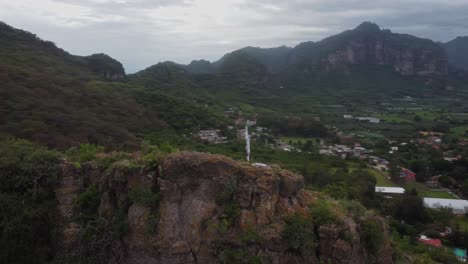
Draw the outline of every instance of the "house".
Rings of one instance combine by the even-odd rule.
[[[468,200],[451,199],[429,198],[425,197],[427,198],[423,198],[423,203],[426,208],[438,209],[443,208],[450,208],[454,214],[464,214],[468,212]]]
[[[344,119],[353,119],[353,116],[351,115],[344,115],[344,117],[343,115]]]
[[[327,149],[320,149],[319,152],[320,155],[333,156],[333,152],[331,150]]]
[[[425,183],[428,187],[435,188],[439,187],[439,180],[442,175],[436,175],[438,176],[433,176],[428,179]]]
[[[342,135],[338,135],[338,139],[341,145],[342,144],[348,144],[350,145],[355,143],[356,141],[356,140],[353,136],[345,135],[340,134]]]
[[[420,238],[419,236],[418,241],[430,246],[437,247],[437,248],[442,246],[442,243],[440,239],[436,239],[430,238],[424,235],[420,235]]]
[[[372,123],[380,123],[380,119],[372,117],[356,117],[357,120],[362,121],[366,121]]]
[[[403,167],[400,173],[400,177],[403,183],[406,184],[417,181],[416,180],[416,173],[413,172],[408,169],[404,168]]]
[[[219,135],[220,131],[221,130],[200,130],[198,134],[199,138],[203,141],[210,143],[218,144],[221,143],[225,143],[227,138]]]

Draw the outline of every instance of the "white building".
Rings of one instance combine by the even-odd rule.
[[[366,121],[372,123],[380,123],[380,119],[372,117],[356,117],[357,120],[362,121]]]
[[[451,199],[429,198],[423,198],[424,206],[428,208],[436,209],[441,208],[450,208],[452,209],[454,214],[464,214],[468,212],[468,200]]]
[[[391,187],[375,186],[375,192],[379,193],[390,194],[403,194],[405,193],[405,189],[400,187]]]

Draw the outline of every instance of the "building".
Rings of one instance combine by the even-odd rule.
[[[390,187],[376,186],[375,188],[375,192],[377,193],[381,193],[385,195],[389,195],[387,196],[390,197],[397,195],[400,195],[405,193],[405,189],[400,187]]]
[[[220,130],[202,130],[200,131],[199,131],[198,135],[201,140],[206,142],[215,144],[224,143],[226,142],[227,137],[219,136]]]
[[[423,198],[423,202],[425,207],[428,208],[437,209],[444,208],[448,208],[452,209],[453,213],[456,214],[464,214],[468,212],[468,200],[451,199],[429,198]]]
[[[439,180],[442,175],[436,175],[438,176],[433,176],[428,179],[425,183],[428,187],[433,188],[438,188],[439,186]]]
[[[372,123],[380,123],[380,119],[372,117],[356,117],[357,120],[362,121],[366,121]]]
[[[413,172],[408,169],[404,168],[403,167],[400,173],[400,177],[403,183],[406,184],[417,181],[416,180],[416,173]]]
[[[437,248],[442,246],[442,241],[440,239],[436,239],[430,238],[424,235],[420,235],[420,238],[419,236],[418,241],[430,246],[437,247]]]

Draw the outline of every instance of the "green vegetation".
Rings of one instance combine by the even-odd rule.
[[[313,219],[313,223],[317,226],[336,224],[340,223],[339,222],[338,217],[336,214],[336,205],[335,208],[332,208],[332,204],[328,201],[324,199],[320,199],[315,203],[311,206],[310,211]]]
[[[424,197],[440,198],[451,199],[457,199],[452,195],[443,190],[432,190],[430,189],[425,185],[421,183],[415,182],[413,183],[408,183],[408,184],[404,186],[406,191],[409,192],[414,189],[418,194],[419,196]]]
[[[97,213],[100,201],[100,194],[96,185],[91,185],[75,199],[74,204],[74,219],[81,223],[85,223],[94,219],[97,217]]]
[[[58,156],[56,152],[50,151],[25,141],[19,140],[0,141],[0,209],[0,255],[0,259],[6,263],[44,263],[52,258],[52,240],[55,215],[51,209],[55,206],[53,187],[56,181],[57,172]]]
[[[398,185],[394,183],[389,179],[388,178],[387,173],[379,171],[372,169],[368,169],[369,173],[373,175],[375,177],[376,181],[376,186],[393,187],[397,187]]]
[[[68,159],[68,160],[73,161],[80,163],[87,162],[91,161],[95,159],[97,154],[104,151],[104,148],[100,146],[96,146],[91,144],[81,144],[77,147],[73,147],[68,150],[67,149],[66,155]]]
[[[294,215],[285,219],[286,224],[283,231],[283,238],[286,242],[290,248],[300,251],[302,255],[307,256],[313,256],[317,253],[315,252],[318,242],[316,236],[314,232],[314,227],[312,223],[311,219],[304,216],[298,215]]]
[[[384,240],[382,227],[377,223],[375,221],[369,220],[365,220],[361,225],[360,239],[366,249],[370,252],[374,254],[376,254],[378,250],[381,246]]]
[[[226,185],[223,191],[217,195],[216,200],[216,204],[223,206],[223,211],[220,217],[220,222],[219,230],[222,232],[226,232],[230,228],[235,225],[238,218],[240,214],[240,205],[235,201],[234,196],[235,189],[237,185],[237,180],[233,176]]]
[[[132,188],[129,192],[129,199],[133,202],[144,206],[151,207],[158,207],[159,202],[160,198],[159,194],[152,191],[149,187],[145,186],[139,186]]]

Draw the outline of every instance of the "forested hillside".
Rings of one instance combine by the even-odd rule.
[[[130,148],[139,146],[139,141],[146,134],[157,131],[190,130],[195,127],[216,126],[223,118],[216,115],[202,105],[152,90],[146,90],[143,85],[124,83],[125,73],[121,64],[108,56],[101,54],[84,57],[74,56],[56,47],[52,42],[44,41],[30,33],[15,29],[5,24],[0,24],[0,132],[3,137],[16,137],[29,139],[55,148],[65,148],[82,143],[91,143],[118,148]]]

